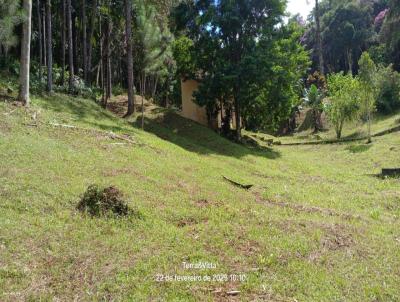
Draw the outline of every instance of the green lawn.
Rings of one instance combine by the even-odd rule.
[[[234,144],[203,127],[179,117],[171,111],[156,109],[146,116],[145,132],[138,129],[134,120],[124,121],[101,109],[92,101],[56,95],[50,97],[33,98],[31,107],[27,109],[0,102],[0,301],[32,300],[89,301],[108,300],[121,301],[400,301],[400,178],[382,179],[376,176],[383,167],[400,167],[400,132],[375,138],[372,145],[355,143],[309,146],[275,146],[268,150],[255,150]],[[115,185],[125,193],[130,205],[141,213],[141,219],[86,218],[74,209],[81,194],[93,182],[104,186]],[[209,282],[156,282],[156,274],[190,275],[246,274],[245,281]],[[193,263],[204,261],[216,264],[216,269],[196,270],[183,268],[182,262]],[[108,131],[120,134],[129,134],[136,144],[110,139]],[[221,176],[255,186],[248,191],[235,187]],[[97,131],[56,127],[52,123],[72,125]],[[380,128],[393,122],[383,118],[373,127]],[[230,290],[241,291],[237,296],[227,295]]]
[[[328,140],[336,140],[336,134],[333,127],[331,127],[329,121],[325,120],[325,130],[318,133],[314,133],[314,130],[309,128],[305,131],[295,133],[291,135],[285,136],[278,139],[283,143],[295,143],[311,141]],[[392,128],[396,127],[400,127],[400,111],[396,112],[398,113],[389,116],[381,115],[376,113],[373,117],[373,123],[371,129],[371,134],[373,135]],[[367,137],[367,124],[358,120],[350,122],[345,123],[342,134],[342,139],[348,140]]]

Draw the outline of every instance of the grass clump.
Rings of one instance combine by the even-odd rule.
[[[88,187],[77,206],[77,209],[82,212],[87,213],[92,216],[96,217],[100,217],[113,215],[118,216],[128,216],[132,211],[128,206],[126,202],[123,198],[123,193],[117,188],[113,186],[102,188],[95,184]]]

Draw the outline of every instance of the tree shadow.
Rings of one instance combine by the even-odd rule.
[[[238,144],[220,136],[220,135],[208,128],[182,117],[173,111],[164,109],[157,108],[152,110],[153,118],[146,116],[144,120],[144,130],[155,135],[160,138],[179,146],[186,150],[200,154],[216,154],[240,158],[247,155],[253,155],[263,157],[270,159],[275,159],[281,156],[280,152],[268,147],[252,147]],[[141,128],[141,118],[139,117],[133,124],[134,127]]]
[[[84,119],[90,117],[96,119],[112,118],[112,113],[106,111],[101,108],[94,100],[77,98],[73,98],[69,96],[57,93],[52,94],[54,95],[44,95],[40,97],[40,101],[41,105],[44,109],[62,113],[69,113],[76,116],[79,119]]]
[[[359,145],[351,145],[346,148],[348,151],[355,154],[356,153],[361,153],[369,150],[372,146],[371,144],[363,144]]]
[[[363,139],[365,137],[365,133],[363,131],[359,130],[356,131],[348,135],[342,136],[343,137],[341,139],[345,140],[358,139]]]
[[[220,135],[208,128],[182,117],[173,110],[156,107],[146,111],[144,127],[145,131],[151,133],[164,140],[168,141],[189,151],[201,154],[217,154],[239,158],[247,155],[251,155],[263,157],[270,159],[275,159],[281,156],[280,152],[265,146],[251,146],[238,144],[220,136]],[[61,94],[55,93],[52,95],[46,95],[41,97],[38,101],[43,109],[55,112],[71,114],[78,120],[89,126],[101,129],[105,131],[120,132],[126,132],[135,131],[141,128],[141,118],[140,114],[136,115],[136,119],[129,123],[122,122],[121,118],[115,114],[100,107],[95,101],[81,98],[74,98]]]

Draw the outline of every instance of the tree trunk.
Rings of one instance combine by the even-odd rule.
[[[239,143],[241,140],[241,127],[240,110],[240,103],[236,95],[234,104],[235,106],[235,112],[236,130],[236,139]]]
[[[62,41],[61,50],[61,54],[62,58],[61,59],[62,63],[61,82],[62,86],[64,86],[65,80],[64,76],[65,70],[65,57],[66,37],[66,33],[65,35],[66,29],[66,15],[65,4],[65,0],[61,0],[62,2],[62,28],[61,37]]]
[[[38,38],[39,48],[38,46],[39,54],[39,80],[41,84],[43,73],[42,69],[43,59],[43,47],[42,32],[42,28],[40,6],[40,0],[38,0],[36,1],[37,5],[37,9],[38,27]]]
[[[341,139],[343,126],[344,124],[344,119],[343,119],[339,121],[337,126],[336,129],[337,139]]]
[[[90,86],[92,79],[92,43],[91,43],[94,33],[95,27],[95,23],[97,12],[97,0],[93,0],[92,6],[92,10],[90,22],[90,27],[88,39],[87,45],[88,43],[88,57],[87,62],[88,78],[88,82]]]
[[[372,115],[370,111],[368,113],[368,138],[367,143],[371,143],[372,141],[371,133],[371,129]]]
[[[321,32],[320,21],[319,8],[319,4],[318,0],[315,0],[315,10],[316,30],[317,50],[319,62],[319,70],[322,75],[326,74],[325,73],[324,66],[324,62],[322,48]]]
[[[96,87],[99,87],[99,81],[101,66],[101,62],[100,62],[97,67],[96,82]]]
[[[71,4],[71,0],[66,0],[67,2],[67,22],[68,40],[68,44],[69,72],[69,90],[70,94],[73,90],[74,66],[73,59],[73,46],[72,25],[72,20],[71,9],[72,11]]]
[[[43,13],[42,17],[42,21],[43,37],[42,35],[43,41],[43,50],[44,58],[43,56],[44,62],[44,66],[47,67],[47,32],[46,23],[46,19],[45,8],[42,13]]]
[[[157,89],[159,77],[157,73],[154,80],[153,90],[152,91],[152,96],[153,100],[154,100]]]
[[[141,128],[143,131],[144,127],[144,100],[146,89],[146,73],[143,74],[142,83],[142,98],[141,109],[142,113],[141,122]]]
[[[169,99],[169,94],[170,80],[169,76],[168,76],[165,82],[165,94],[164,107],[166,108],[168,107]]]
[[[52,27],[51,20],[51,0],[46,0],[46,22],[47,46],[46,44],[47,52],[47,91],[50,92],[52,91],[52,59],[52,34],[51,25]]]
[[[112,79],[111,58],[111,40],[112,24],[110,19],[111,17],[110,15],[107,19],[106,41],[106,68],[107,74],[106,72],[107,90],[107,100],[111,98],[112,92]]]
[[[350,75],[353,75],[352,67],[353,65],[352,54],[351,49],[348,49],[347,52],[347,57],[348,67],[348,71]]]
[[[104,39],[104,35],[102,29],[102,18],[100,13],[99,20],[99,25],[100,41],[99,45],[100,59],[99,71],[100,77],[100,86],[102,89],[103,92],[104,90],[104,69],[103,64],[104,58],[103,49]],[[102,96],[103,98],[103,103],[104,101],[104,92]]]
[[[127,54],[127,62],[128,84],[128,108],[127,112],[125,116],[131,116],[135,111],[134,88],[133,64],[132,43],[132,17],[131,13],[132,5],[131,0],[125,0],[125,4],[126,26],[126,32]]]
[[[29,82],[30,60],[30,53],[31,31],[31,24],[32,4],[32,0],[23,0],[23,9],[27,17],[23,24],[23,28],[21,46],[20,72],[19,81],[20,86],[19,89],[19,94],[18,99],[26,105],[29,105]]]
[[[80,66],[79,61],[79,57],[78,53],[79,53],[78,49],[79,49],[78,37],[77,20],[77,15],[75,10],[73,14],[71,11],[72,17],[72,27],[73,47],[73,56],[74,68],[75,72],[79,77]]]
[[[85,83],[87,83],[88,77],[88,73],[87,54],[87,26],[86,7],[86,1],[84,0],[82,0],[82,31],[83,37],[82,35],[83,42],[82,46],[83,50],[83,75]]]

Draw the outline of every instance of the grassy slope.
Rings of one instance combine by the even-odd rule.
[[[0,102],[0,300],[50,299],[56,297],[62,300],[146,300],[189,301],[228,299],[223,293],[230,289],[241,290],[238,300],[307,301],[400,301],[400,183],[398,179],[379,179],[373,176],[380,168],[400,165],[400,135],[396,133],[377,138],[371,146],[355,144],[286,147],[260,152],[235,145],[206,129],[167,112],[155,111],[146,118],[146,132],[139,131],[131,122],[123,121],[100,109],[93,102],[56,95],[50,98],[34,98],[32,107],[26,111]],[[86,218],[76,212],[75,207],[81,193],[92,183],[116,185],[124,191],[131,204],[140,210],[144,218],[131,221]],[[243,272],[247,275],[247,282],[186,283],[182,282],[156,283],[154,279],[157,273],[186,275]],[[140,145],[119,145],[105,136],[89,132],[50,127],[50,121],[130,134]],[[200,260],[217,263],[217,270],[196,271],[184,270],[181,263]],[[222,179],[222,175],[256,186],[248,192],[237,188]],[[31,127],[23,124],[31,124],[33,112],[38,112],[39,127]],[[222,293],[211,293],[220,288]]]
[[[307,130],[295,133],[294,134],[282,137],[279,139],[284,143],[290,143],[305,142],[311,140],[336,140],[336,134],[333,127],[330,128],[316,134],[315,134],[313,129],[308,128]],[[390,116],[380,115],[376,114],[373,118],[374,122],[371,128],[372,135],[391,128],[400,126],[400,111],[396,112],[398,113]],[[354,121],[345,123],[342,133],[342,139],[348,139],[363,138],[367,137],[367,124],[359,121]],[[328,121],[327,124],[325,127],[330,125]]]

